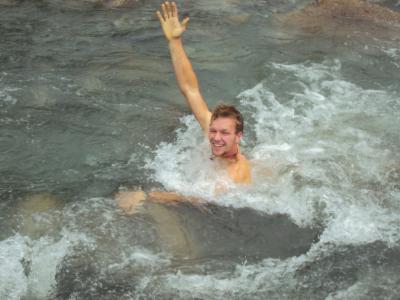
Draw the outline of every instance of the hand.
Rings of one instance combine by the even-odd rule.
[[[160,21],[164,34],[168,41],[179,38],[183,33],[186,29],[189,18],[185,18],[181,23],[179,22],[178,13],[177,7],[175,2],[170,3],[166,0],[161,6],[163,12],[163,16],[158,10],[157,15]]]
[[[142,202],[146,199],[146,195],[142,190],[138,190],[136,191],[131,191],[121,192],[117,193],[116,197],[115,198],[117,202],[117,205],[122,209],[129,215],[133,215],[137,210],[137,209]]]

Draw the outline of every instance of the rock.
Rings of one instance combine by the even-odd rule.
[[[351,22],[362,22],[378,24],[383,26],[392,25],[400,25],[400,12],[393,11],[386,7],[365,1],[359,0],[321,0],[316,4],[312,4],[307,6],[301,10],[278,16],[279,17],[283,17],[287,23],[300,24],[304,27],[315,27],[316,24],[330,22],[340,23]]]
[[[318,34],[329,37],[337,43],[339,42],[344,45],[350,45],[354,43],[364,44],[374,42],[373,37],[380,40],[395,41],[400,39],[399,29],[400,25],[400,12],[393,11],[386,7],[360,0],[322,0],[317,3],[311,4],[300,10],[288,13],[278,13],[273,15],[273,22],[278,23],[276,26],[287,27],[292,30],[286,30],[292,34],[292,38],[298,34],[308,34],[314,36]]]

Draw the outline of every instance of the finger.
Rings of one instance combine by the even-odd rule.
[[[170,17],[173,17],[173,7],[172,3],[168,2],[168,12]]]
[[[156,14],[160,22],[161,23],[165,22],[165,21],[160,12],[161,11],[157,11]]]
[[[182,21],[181,25],[185,28],[186,28],[188,23],[190,19],[191,18],[187,17]]]
[[[178,15],[178,10],[175,2],[172,2],[172,15],[173,17],[177,17]]]
[[[169,18],[170,16],[171,18],[171,7],[169,2],[167,1],[165,2],[166,6],[166,10]]]
[[[167,9],[166,7],[166,3],[163,3],[162,6],[163,16],[165,21],[168,17]]]

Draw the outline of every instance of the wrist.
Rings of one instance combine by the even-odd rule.
[[[168,39],[168,43],[171,45],[176,44],[181,44],[182,42],[182,41],[181,37],[176,37],[178,38],[171,37],[173,38]]]

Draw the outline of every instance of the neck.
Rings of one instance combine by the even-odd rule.
[[[234,151],[226,153],[223,156],[222,154],[222,158],[227,159],[236,159],[239,152],[237,146],[236,149]]]

